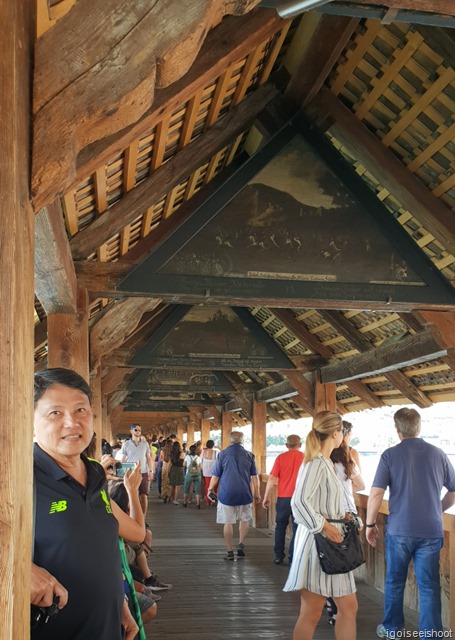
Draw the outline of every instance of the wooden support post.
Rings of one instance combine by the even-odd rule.
[[[259,474],[266,472],[266,403],[253,400],[253,411],[252,434],[252,449],[255,456],[257,469]]]
[[[49,314],[48,319],[48,367],[61,367],[72,369],[81,375],[84,379],[89,380],[89,359],[88,336],[88,296],[86,290],[78,290],[78,311],[76,315],[70,314]]]
[[[0,157],[0,287],[2,299],[0,310],[0,425],[1,450],[0,459],[1,485],[0,516],[0,541],[2,551],[0,555],[0,634],[2,638],[28,638],[30,634],[30,571],[32,516],[32,472],[33,396],[33,358],[34,328],[33,324],[34,284],[34,216],[30,202],[29,186],[30,176],[28,170],[31,153],[29,134],[31,127],[31,98],[30,94],[35,23],[35,3],[24,0],[0,3],[0,38],[2,49],[0,60],[0,75],[2,86],[0,93],[0,136],[2,151]]]
[[[200,438],[203,445],[204,447],[206,442],[210,437],[210,429],[211,423],[210,419],[202,419],[201,422],[201,436]]]
[[[101,438],[105,438],[109,444],[113,438],[111,425],[110,420],[107,409],[107,399],[105,395],[102,395],[102,423]]]
[[[192,422],[188,421],[186,429],[187,435],[187,447],[191,446],[194,442],[194,430],[195,432],[194,426],[194,422]]]
[[[92,404],[93,416],[93,425],[96,436],[96,458],[101,460],[101,444],[103,428],[102,427],[102,400],[101,371],[99,366],[96,370],[96,374],[90,378],[90,385],[93,396]]]
[[[177,439],[182,445],[183,441],[184,428],[183,426],[180,422],[177,426],[176,431]]]
[[[336,394],[336,383],[327,383],[323,384],[320,382],[319,373],[316,371],[313,376],[314,382],[315,414],[322,411],[337,411]]]
[[[230,434],[232,430],[231,414],[226,412],[222,412],[221,417],[221,449],[225,449],[226,447],[230,445]]]

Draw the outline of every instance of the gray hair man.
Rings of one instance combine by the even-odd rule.
[[[258,474],[253,454],[243,449],[243,433],[234,430],[230,435],[231,445],[219,453],[212,475],[209,487],[209,496],[219,483],[217,513],[217,523],[224,525],[223,531],[227,552],[225,560],[234,561],[233,540],[233,526],[238,520],[239,524],[239,542],[237,548],[237,558],[245,558],[244,542],[249,529],[249,524],[252,519],[252,506],[253,498],[256,503],[260,503],[260,488]]]
[[[385,542],[387,568],[386,573],[383,622],[377,627],[377,637],[394,637],[404,626],[403,599],[409,564],[412,559],[419,592],[420,613],[419,622],[419,633],[442,632],[439,563],[440,550],[443,544],[442,512],[455,503],[455,470],[444,451],[420,439],[421,416],[415,409],[403,408],[394,413],[394,421],[400,443],[386,450],[382,455],[374,479],[367,506],[366,537],[372,548],[376,546],[377,529],[376,520],[385,491],[389,487],[389,514]],[[441,500],[441,492],[444,486],[448,491]]]

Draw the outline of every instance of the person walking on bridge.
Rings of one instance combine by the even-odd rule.
[[[419,633],[431,633],[442,632],[439,561],[440,551],[443,545],[442,513],[455,503],[455,471],[446,454],[440,449],[426,442],[420,437],[421,425],[421,416],[415,409],[403,408],[394,413],[394,421],[400,443],[388,449],[382,454],[373,482],[367,506],[366,537],[369,544],[375,548],[378,530],[376,520],[385,491],[389,486],[389,514],[385,539],[386,563],[387,563],[384,600],[384,617],[376,632],[378,637],[395,637],[404,627],[403,599],[409,564],[412,559],[419,592]],[[441,491],[444,486],[448,491],[441,500]]]
[[[287,452],[282,453],[276,458],[268,479],[262,504],[266,510],[270,505],[270,496],[273,488],[278,481],[277,493],[274,556],[274,564],[282,565],[285,557],[285,547],[286,531],[291,518],[293,531],[288,552],[289,565],[292,563],[294,541],[297,525],[292,515],[291,500],[296,484],[297,475],[305,455],[300,451],[301,445],[301,438],[297,435],[289,435],[286,441]]]
[[[234,431],[229,435],[232,444],[218,454],[209,487],[209,496],[219,483],[217,514],[217,523],[224,525],[224,536],[227,552],[225,559],[234,561],[233,540],[233,525],[239,520],[239,543],[237,549],[237,558],[245,558],[244,542],[249,529],[249,524],[252,519],[252,503],[254,498],[256,503],[260,503],[260,490],[258,474],[253,454],[243,449],[243,432]]]

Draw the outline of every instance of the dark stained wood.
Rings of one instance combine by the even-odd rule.
[[[298,393],[293,387],[288,380],[283,380],[283,381],[263,388],[263,389],[255,393],[255,400],[258,402],[268,402],[266,403],[274,402],[281,399],[290,398],[294,397]]]
[[[253,400],[252,440],[252,451],[256,459],[256,463],[257,469],[260,474],[266,472],[266,403]],[[261,526],[263,525],[256,524],[256,526]]]
[[[375,407],[377,408],[385,406],[384,402],[376,395],[364,384],[358,380],[350,380],[347,384],[348,387],[354,395],[356,395],[370,407]]]
[[[408,399],[419,407],[424,408],[432,406],[432,401],[423,392],[419,390],[417,386],[412,383],[412,381],[399,370],[387,371],[386,376],[391,385],[395,387]]]
[[[46,344],[47,340],[47,319],[42,320],[42,321],[35,325],[34,338],[34,347],[35,351],[41,348]]]
[[[76,275],[70,248],[64,225],[62,209],[59,201],[56,201],[37,213],[35,220],[35,292],[47,314],[52,313],[75,313],[77,308],[77,286]]]
[[[367,338],[361,334],[351,322],[345,318],[343,314],[337,311],[321,310],[319,312],[322,317],[334,327],[339,334],[346,338],[347,341],[360,352],[370,351],[374,348]]]
[[[322,382],[340,382],[378,374],[444,356],[448,350],[437,343],[431,332],[426,332],[404,338],[400,341],[391,345],[381,346],[372,351],[348,358],[321,368],[320,373]]]
[[[160,593],[162,598],[158,605],[158,616],[146,626],[147,640],[190,640],[290,640],[301,602],[297,592],[286,593],[282,591],[288,572],[288,565],[273,565],[273,537],[267,529],[251,529],[246,540],[246,560],[229,562],[223,561],[224,549],[222,526],[216,524],[215,509],[202,506],[201,510],[196,510],[194,503],[186,509],[170,504],[164,505],[157,497],[156,486],[153,482],[147,517],[153,532],[153,554],[148,557],[149,565],[162,581],[173,584],[172,590]],[[382,617],[383,594],[357,579],[357,595],[359,603],[357,640],[372,640],[375,636],[375,630]],[[327,617],[324,613],[314,635],[314,640],[334,640],[334,630],[327,622]],[[406,629],[416,630],[417,614],[405,608]]]
[[[297,320],[294,313],[288,309],[280,309],[272,308],[271,310],[276,317],[308,348],[315,353],[330,358],[333,354],[332,350],[321,343],[316,336],[309,331],[305,326]]]
[[[317,413],[323,411],[337,411],[336,386],[332,381],[321,381],[320,371],[313,372],[314,398],[314,412]]]
[[[79,232],[70,242],[74,257],[79,259],[87,257],[98,247],[136,218],[199,167],[206,162],[218,151],[227,145],[240,132],[247,129],[258,113],[276,94],[276,88],[266,85],[252,94],[204,133],[175,155],[172,161],[161,166],[139,185],[130,191],[117,203],[85,229]]]
[[[452,15],[455,16],[455,8],[451,0],[432,0],[430,4],[427,0],[350,0],[351,4],[368,5],[375,5],[395,9],[402,10],[419,11],[440,14]]]
[[[293,388],[298,392],[298,397],[293,397],[293,401],[312,415],[314,411],[314,388],[310,381],[299,373],[287,372],[285,374]]]
[[[322,87],[330,72],[352,35],[358,23],[357,19],[322,15],[312,14],[312,19],[317,20],[317,24],[312,27],[310,37],[305,30],[305,21],[301,22],[300,28],[302,32],[300,43],[303,53],[300,59],[298,68],[294,73],[284,94],[294,102],[296,106],[305,106],[312,100]],[[307,21],[309,16],[305,16]]]
[[[321,122],[326,118],[330,118],[330,129],[336,137],[358,160],[371,173],[397,198],[404,208],[412,212],[414,217],[445,247],[452,253],[455,253],[455,218],[449,208],[440,200],[431,194],[428,190],[394,155],[390,150],[383,146],[378,138],[371,132],[329,91],[324,88],[306,110],[316,121]]]
[[[236,412],[240,410],[251,422],[253,413],[252,410],[252,398],[250,395],[240,394],[234,394],[233,399],[226,403],[224,409],[225,412]]]

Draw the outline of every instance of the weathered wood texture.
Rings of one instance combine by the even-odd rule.
[[[0,515],[0,543],[2,551],[0,555],[0,635],[6,640],[29,637],[31,528],[32,496],[30,470],[32,466],[33,403],[33,258],[34,218],[30,203],[29,178],[31,94],[30,96],[32,49],[34,30],[34,5],[26,0],[0,3],[0,37],[2,52],[0,58],[0,75],[2,86],[0,93],[0,137],[2,151],[0,157],[0,285],[1,296],[0,317],[0,422],[1,452],[0,460],[1,488]]]
[[[61,367],[76,370],[85,380],[89,380],[88,310],[88,298],[86,290],[78,289],[78,305],[76,314],[49,314],[48,319],[48,367]]]
[[[93,326],[90,331],[90,365],[91,369],[97,368],[103,356],[121,345],[125,340],[135,329],[141,320],[144,313],[151,311],[157,307],[160,301],[155,299],[132,298],[121,301],[115,302],[97,322]]]
[[[54,199],[56,188],[62,191],[75,174],[76,155],[85,147],[98,140],[113,134],[137,121],[153,103],[155,87],[166,87],[182,76],[191,66],[209,30],[224,14],[250,11],[258,0],[251,0],[233,4],[228,0],[170,3],[166,2],[152,3],[148,0],[79,0],[69,12],[38,40],[35,55],[34,98],[35,125],[34,130],[33,187],[36,207],[40,208]],[[87,29],[87,15],[90,15],[90,29]]]
[[[62,209],[59,201],[55,201],[36,215],[35,228],[35,292],[47,314],[54,313],[75,313],[77,306],[77,287],[76,276],[70,248],[64,225]]]
[[[266,469],[266,402],[261,402],[253,401],[253,411],[252,434],[252,451],[255,456],[258,473],[265,473]]]

